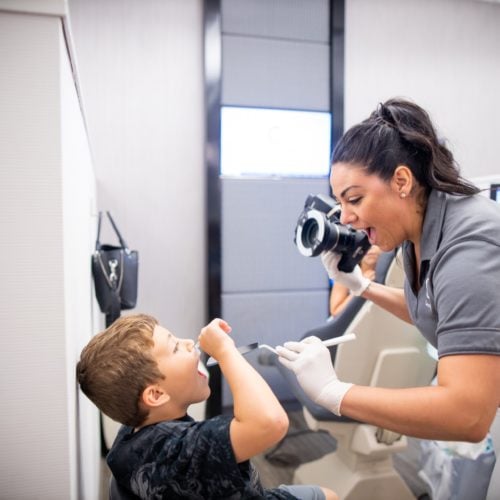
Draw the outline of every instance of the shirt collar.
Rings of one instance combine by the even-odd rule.
[[[435,190],[431,190],[427,203],[421,237],[421,261],[430,260],[437,251],[441,238],[444,220],[446,201],[446,193]]]
[[[432,189],[427,200],[421,237],[421,248],[419,284],[422,285],[428,270],[429,262],[437,251],[441,238],[444,221],[446,202],[446,193]],[[404,267],[407,278],[413,289],[415,280],[414,271],[415,267],[413,245],[410,241],[405,241],[403,245],[404,263]]]

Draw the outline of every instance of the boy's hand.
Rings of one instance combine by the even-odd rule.
[[[221,355],[228,349],[234,349],[234,340],[228,335],[232,330],[229,324],[225,321],[219,318],[215,318],[207,325],[202,329],[198,338],[202,350],[214,358],[218,360]]]

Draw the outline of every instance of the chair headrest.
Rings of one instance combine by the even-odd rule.
[[[378,258],[375,271],[375,281],[378,283],[384,283],[389,269],[396,255],[397,249],[392,251],[386,252],[381,253]]]
[[[307,331],[300,339],[313,335],[323,340],[343,335],[352,321],[363,305],[366,299],[359,297],[352,297],[343,311],[331,321],[311,330]],[[379,283],[384,283],[390,267],[396,255],[395,251],[381,253],[377,261],[375,281]],[[336,347],[330,349],[333,359],[336,352]]]

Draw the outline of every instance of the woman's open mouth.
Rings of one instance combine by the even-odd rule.
[[[371,244],[375,244],[375,240],[376,234],[373,228],[370,227],[370,228],[365,229],[365,231]]]

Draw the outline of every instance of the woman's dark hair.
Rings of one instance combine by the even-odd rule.
[[[435,129],[427,112],[416,104],[403,99],[394,98],[380,104],[369,118],[349,129],[343,136],[335,147],[332,157],[332,165],[338,162],[361,165],[370,174],[376,174],[388,182],[398,165],[405,165],[409,167],[417,181],[428,193],[432,188],[452,194],[469,195],[479,192],[478,188],[460,176],[459,168],[451,152],[437,136]]]

